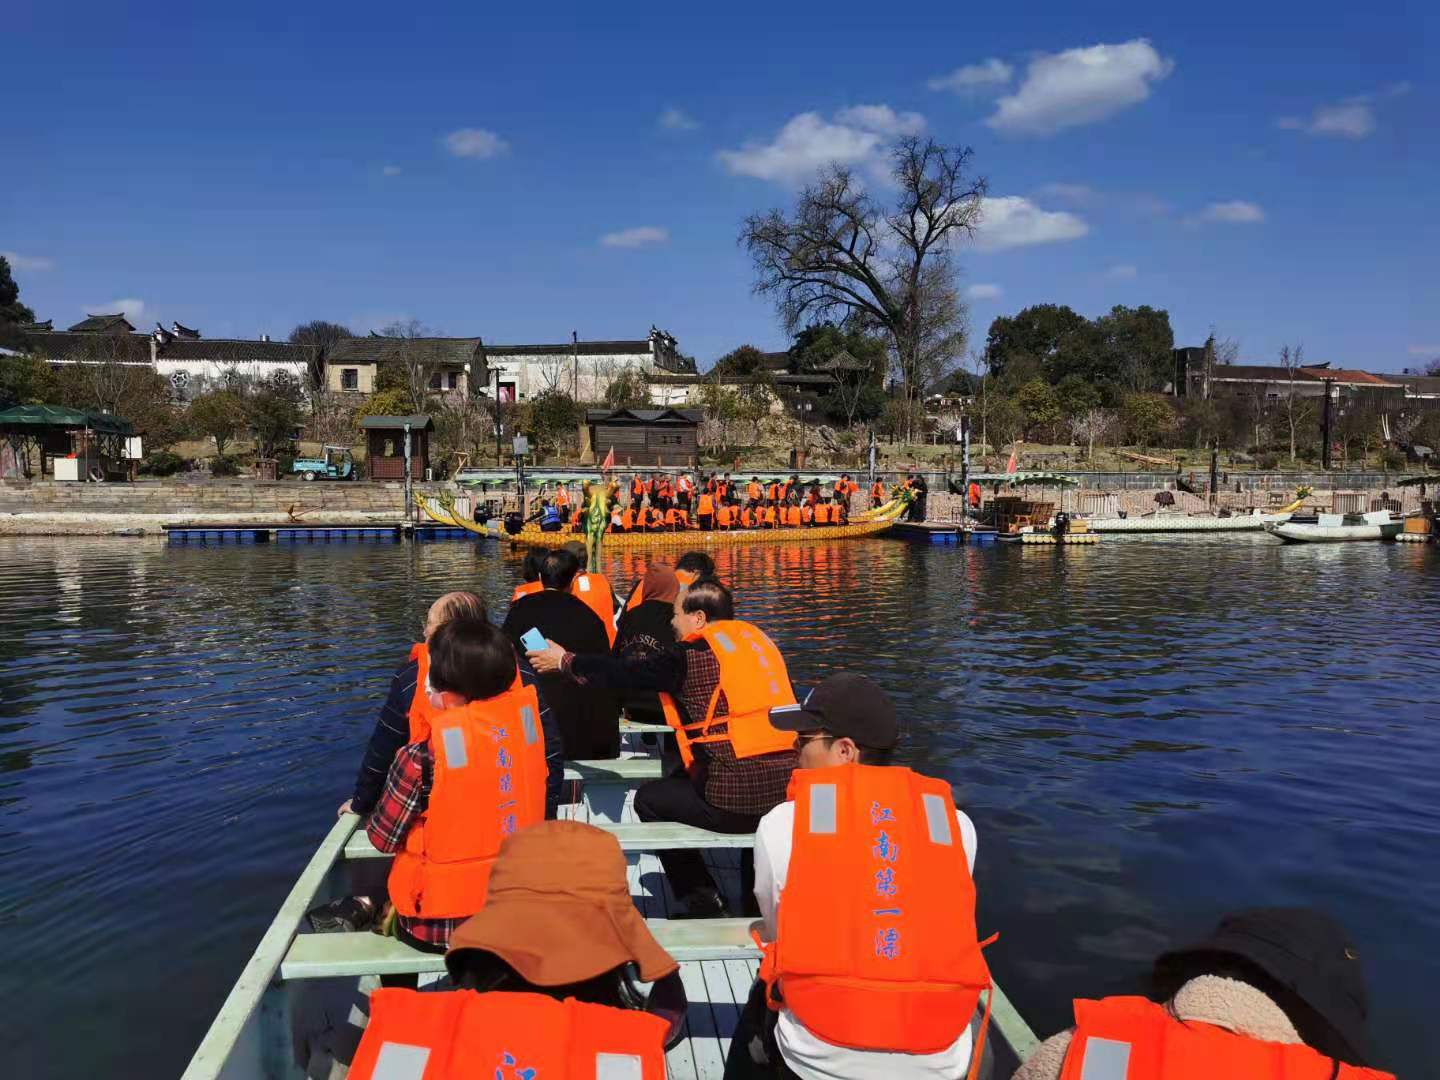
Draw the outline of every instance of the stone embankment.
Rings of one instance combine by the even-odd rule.
[[[194,482],[67,483],[41,480],[0,482],[0,535],[158,535],[162,524],[170,522],[282,522],[294,518],[317,523],[357,523],[404,518],[406,511],[403,485],[396,483],[354,482],[272,482],[244,480]],[[447,485],[416,484],[416,491],[438,491]]]

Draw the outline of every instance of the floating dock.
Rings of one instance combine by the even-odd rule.
[[[1059,536],[1046,532],[1042,533],[1000,534],[999,539],[1006,542],[1030,545],[1093,545],[1099,542],[1100,537],[1094,533],[1067,533]]]
[[[460,528],[397,522],[325,524],[297,522],[275,523],[243,523],[207,522],[203,523],[168,523],[161,526],[168,542],[174,544],[334,543],[343,542],[375,542],[394,543],[406,538],[420,541],[477,539],[479,534]]]
[[[942,544],[952,544],[961,542],[961,530],[958,525],[933,522],[907,522],[895,522],[886,534],[914,541]]]

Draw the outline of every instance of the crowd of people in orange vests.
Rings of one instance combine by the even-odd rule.
[[[609,530],[616,533],[677,531],[686,529],[713,530],[792,528],[848,524],[852,497],[862,490],[847,472],[825,488],[818,482],[805,486],[796,473],[787,480],[761,481],[757,475],[742,483],[727,473],[702,476],[636,473],[618,487],[629,499],[611,506]],[[532,517],[544,531],[579,530],[585,507],[561,484],[552,497],[544,497]],[[878,479],[870,489],[871,506],[881,505],[890,497],[883,483]]]

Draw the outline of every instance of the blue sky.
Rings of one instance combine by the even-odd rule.
[[[212,336],[284,335],[298,321],[327,317],[363,331],[402,317],[496,343],[644,336],[654,322],[705,365],[742,341],[778,349],[787,341],[768,303],[750,294],[751,269],[735,238],[745,213],[787,203],[810,167],[835,156],[871,172],[890,132],[915,129],[972,148],[992,195],[980,241],[959,251],[977,343],[994,316],[1050,300],[1092,315],[1119,303],[1167,307],[1180,344],[1201,342],[1210,328],[1240,341],[1245,359],[1270,362],[1283,343],[1303,343],[1309,360],[1392,371],[1440,356],[1440,144],[1434,67],[1424,60],[1440,41],[1440,18],[1414,5],[1189,5],[1183,14],[1152,4],[977,9],[967,5],[592,6],[574,11],[491,5],[98,5],[11,1],[5,18],[7,103],[0,171],[0,249],[11,256],[25,301],[59,326],[124,303],[142,327],[177,320]]]

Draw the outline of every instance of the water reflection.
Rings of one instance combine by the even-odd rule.
[[[1137,973],[1162,944],[1203,931],[1219,910],[1240,904],[1324,901],[1366,943],[1379,1035],[1400,1071],[1421,1076],[1440,1048],[1420,1009],[1439,974],[1440,896],[1433,854],[1440,831],[1440,778],[1420,764],[1436,754],[1440,661],[1423,628],[1440,625],[1440,548],[1366,545],[1283,547],[1266,538],[1129,538],[1089,547],[920,548],[878,539],[801,548],[765,545],[716,549],[718,573],[735,586],[740,613],[773,633],[801,684],[840,669],[864,670],[899,699],[907,727],[906,761],[950,780],[980,827],[980,923],[1005,935],[990,955],[998,974],[1038,1029],[1061,1027],[1070,995],[1135,990]],[[475,588],[501,616],[518,573],[519,554],[488,544],[269,546],[217,549],[77,540],[0,543],[0,593],[11,632],[0,638],[0,855],[0,929],[9,944],[0,1008],[15,1030],[10,1075],[107,1075],[140,1056],[155,1074],[176,1075],[350,782],[385,681],[441,590]],[[637,552],[610,552],[605,563],[621,592],[644,566]],[[85,979],[42,979],[37,994],[15,979],[84,966]],[[73,1016],[93,1016],[87,1040],[73,1039]],[[137,1033],[165,1030],[161,1047]]]

